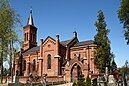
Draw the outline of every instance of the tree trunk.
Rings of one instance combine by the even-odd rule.
[[[0,83],[2,83],[3,79],[3,48],[2,44],[3,46],[3,41],[1,37],[0,44],[1,42],[1,46],[0,59]]]
[[[13,41],[11,41],[10,44],[10,72],[11,78],[11,82],[13,82],[13,74],[12,67],[12,63],[13,51]]]

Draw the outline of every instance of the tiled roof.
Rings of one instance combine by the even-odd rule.
[[[65,46],[72,40],[64,40],[66,41],[61,41],[61,44]]]
[[[40,49],[40,46],[36,46],[38,47],[34,47],[28,50],[23,53],[24,57],[26,55],[32,54],[36,54],[36,51],[37,53]],[[86,45],[91,44],[95,43],[94,42],[93,40],[90,40],[86,41],[79,42],[75,45],[74,46],[74,47]],[[65,46],[72,40],[64,40],[66,41],[61,41],[61,44]]]
[[[76,47],[77,46],[81,46],[91,44],[95,43],[94,42],[93,40],[86,40],[88,41],[83,41],[79,42],[74,46]]]
[[[28,50],[23,53],[24,57],[26,55],[32,54],[36,54],[36,52],[40,50],[40,46],[36,46],[38,47],[34,47]]]

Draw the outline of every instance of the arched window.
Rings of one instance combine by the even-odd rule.
[[[32,35],[32,43],[34,41],[33,34]]]
[[[34,58],[33,63],[33,71],[35,71],[36,67],[36,62]]]
[[[29,34],[27,33],[26,41],[27,40],[28,41]]]
[[[25,59],[23,63],[24,67],[23,69],[25,72],[26,68],[26,61]]]
[[[26,41],[26,32],[24,35],[24,41]]]
[[[31,32],[31,40],[33,43],[33,34]]]
[[[47,69],[51,69],[51,56],[50,53],[47,57]]]

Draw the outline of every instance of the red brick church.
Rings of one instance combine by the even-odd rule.
[[[32,15],[32,11],[31,9],[28,20],[27,25],[23,27],[24,35],[24,39],[21,50],[20,51],[17,55],[14,66],[13,71],[13,75],[19,75],[19,81],[24,82],[25,82],[30,78],[28,77],[32,77],[40,81],[41,79],[45,80],[44,79],[48,82],[65,81],[70,81],[70,82],[78,79],[79,75],[83,74],[86,78],[88,76],[92,77],[96,75],[98,73],[95,65],[94,64],[94,51],[96,47],[96,46],[92,40],[80,41],[79,41],[77,36],[77,32],[73,32],[73,36],[69,39],[64,41],[61,41],[59,35],[56,35],[55,39],[49,36],[45,39],[41,39],[40,45],[37,45],[37,29],[34,24]]]

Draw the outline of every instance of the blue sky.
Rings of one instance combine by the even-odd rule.
[[[97,19],[98,12],[100,9],[103,10],[105,16],[105,20],[107,24],[107,28],[110,29],[109,38],[111,42],[111,50],[115,55],[116,56],[115,60],[118,66],[120,66],[124,65],[125,61],[129,59],[129,45],[128,47],[125,40],[124,40],[122,24],[121,25],[117,16],[117,11],[120,5],[120,0],[10,0],[10,2],[13,8],[20,14],[22,21],[22,25],[24,26],[26,25],[29,14],[30,9],[32,6],[34,22],[35,25],[38,29],[38,36],[37,34],[38,40],[37,39],[38,43],[42,37],[44,39],[48,36],[55,38],[56,34],[60,34],[60,39],[63,40],[69,39],[72,38],[73,31],[77,31],[78,33],[78,37],[80,41],[93,39],[95,34],[96,34],[96,28],[94,25],[94,24]],[[21,26],[19,29],[23,30],[22,29]]]

